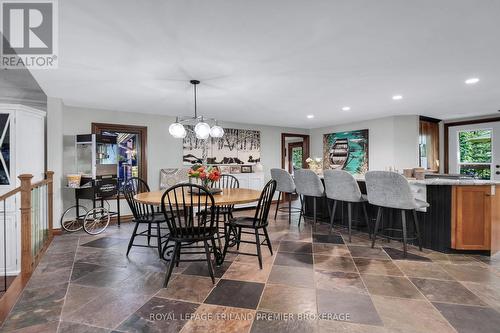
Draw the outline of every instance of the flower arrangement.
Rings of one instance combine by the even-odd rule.
[[[310,169],[316,173],[318,174],[322,172],[322,159],[320,158],[313,158],[309,157],[306,159],[306,163],[308,163],[309,169]]]
[[[220,179],[221,175],[219,169],[215,166],[207,166],[198,164],[191,167],[188,172],[188,177],[200,179],[202,184],[205,188],[210,189],[212,184]]]

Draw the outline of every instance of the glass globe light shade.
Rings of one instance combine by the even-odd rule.
[[[184,138],[186,135],[186,131],[183,125],[177,122],[173,123],[169,126],[169,133],[175,138]]]
[[[208,138],[210,134],[210,127],[207,123],[203,122],[198,122],[200,123],[197,123],[194,130],[197,138],[200,139],[204,140]]]
[[[210,131],[210,136],[215,138],[219,138],[223,137],[224,133],[224,132],[223,128],[217,125],[216,125],[212,127]]]

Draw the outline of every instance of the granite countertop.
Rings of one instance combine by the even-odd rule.
[[[408,178],[409,183],[413,185],[472,185],[477,185],[475,186],[484,185],[500,185],[500,181],[490,180],[465,179],[457,179],[437,178],[433,178],[421,180],[418,180],[414,178]],[[358,181],[364,182],[365,180],[364,176],[359,175],[353,177]],[[318,176],[322,179],[323,175]]]
[[[490,180],[465,179],[454,179],[438,178],[434,178],[422,180],[418,180],[414,178],[409,178],[408,180],[410,184],[419,185],[477,185],[475,186],[482,185],[500,185],[500,181]],[[354,178],[358,181],[363,181],[365,180],[363,176],[359,176]]]
[[[419,185],[477,185],[475,186],[482,185],[500,185],[500,181],[490,180],[463,179],[452,179],[436,178],[431,179],[420,180],[414,179],[409,179],[409,183]]]

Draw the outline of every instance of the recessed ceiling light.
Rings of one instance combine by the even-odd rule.
[[[343,108],[342,106],[342,111],[349,111],[351,108],[348,106],[344,106]]]
[[[313,119],[314,117],[314,115],[307,115],[308,120],[309,119]]]
[[[470,78],[466,80],[465,79],[465,83],[469,85],[472,85],[477,83],[481,80],[478,78]]]
[[[392,99],[395,100],[399,100],[403,99],[403,96],[401,95],[396,95],[392,96]]]

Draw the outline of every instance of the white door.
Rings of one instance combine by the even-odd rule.
[[[490,122],[486,123],[449,127],[449,173],[466,174],[474,176],[481,179],[488,179],[500,181],[500,122]]]

